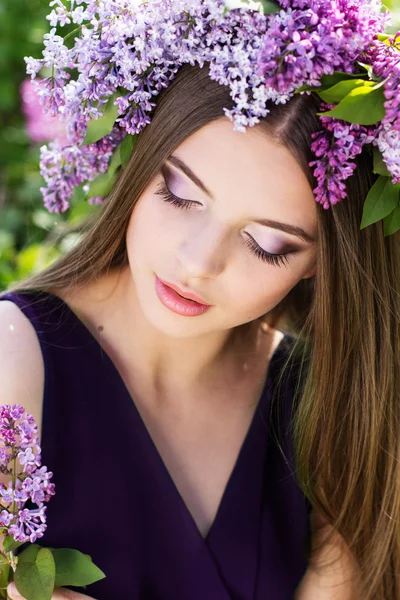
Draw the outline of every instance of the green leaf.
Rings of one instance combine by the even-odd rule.
[[[384,219],[384,236],[386,237],[395,233],[400,229],[400,201],[393,211],[388,215]]]
[[[18,564],[14,575],[14,579],[18,592],[27,600],[51,600],[52,595],[55,585],[55,562],[52,552],[47,548],[42,548],[38,545],[32,544],[18,556]]]
[[[24,542],[15,541],[15,540],[13,535],[7,535],[4,540],[3,545],[5,551],[8,552],[12,551],[21,546]]]
[[[110,176],[114,174],[117,169],[121,166],[121,152],[120,144],[119,144],[114,151],[112,156],[106,173]]]
[[[260,0],[262,5],[264,15],[265,14],[273,14],[280,11],[281,9],[280,5],[270,0]]]
[[[391,175],[387,168],[387,167],[384,161],[381,153],[377,147],[373,147],[373,171],[374,173],[388,177],[391,177]]]
[[[9,582],[9,577],[11,566],[7,564],[1,564],[0,567],[0,588],[6,588]]]
[[[117,179],[117,174],[118,173],[114,172],[110,174],[108,172],[98,175],[90,184],[90,189],[87,198],[91,198],[99,196],[103,197],[108,195],[111,191]]]
[[[326,103],[331,104],[338,104],[342,100],[353,90],[359,87],[364,86],[368,86],[372,87],[376,84],[371,81],[365,81],[361,79],[351,79],[347,80],[343,80],[331,87],[319,93],[319,95]]]
[[[120,152],[122,167],[124,168],[128,163],[132,153],[134,147],[137,141],[137,135],[133,136],[134,135],[127,135],[122,141],[120,145]]]
[[[400,184],[393,184],[390,178],[380,175],[379,177],[370,190],[364,203],[362,219],[360,230],[384,218],[394,210],[399,200],[399,196]]]
[[[272,0],[225,0],[224,14],[228,13],[232,10],[241,8],[249,10],[253,10],[267,14],[271,14],[279,11],[280,7],[277,3]]]
[[[356,63],[367,71],[370,69],[371,65],[364,63],[360,61],[356,61]]]
[[[80,197],[79,201],[74,202],[74,204],[71,203],[71,207],[68,212],[68,225],[73,228],[83,223],[88,217],[92,215],[94,211],[101,209],[101,205],[92,205],[85,201],[83,201],[87,199],[87,195],[82,189],[82,194],[79,195]]]
[[[78,587],[88,585],[105,578],[106,576],[93,562],[90,556],[73,549],[55,548],[51,548],[55,562],[56,568],[55,587],[68,586],[74,586]]]
[[[90,190],[86,198],[90,198],[98,196],[107,196],[110,192],[116,181],[118,176],[118,171],[122,164],[122,159],[124,159],[124,167],[128,160],[133,148],[134,142],[137,136],[128,135],[124,139],[117,147],[114,152],[111,159],[106,173],[98,175],[90,184]]]
[[[381,81],[380,77],[375,74],[374,70],[372,65],[360,62],[361,61],[356,61],[359,66],[360,66],[367,71],[368,76],[369,80],[376,81],[374,82],[379,82]]]
[[[298,88],[294,93],[298,93],[301,91],[313,91],[317,92],[328,89],[338,83],[345,80],[360,79],[363,77],[367,78],[367,73],[363,74],[349,74],[344,72],[336,71],[330,75],[323,75],[320,80],[321,85],[317,86],[309,86],[306,84]]]
[[[377,39],[382,42],[385,42],[392,36],[389,34],[378,33],[377,35]]]
[[[354,89],[332,110],[322,113],[317,113],[318,115],[331,116],[352,123],[367,125],[374,124],[383,119],[385,112],[383,104],[385,99],[383,92],[383,88],[381,84],[377,84],[372,87],[365,85]]]
[[[107,103],[103,108],[103,115],[97,119],[92,119],[88,124],[85,138],[82,146],[94,143],[110,133],[112,130],[118,115],[118,107],[114,103],[117,97],[116,93],[110,97]]]

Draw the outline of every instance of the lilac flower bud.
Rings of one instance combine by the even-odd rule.
[[[14,517],[12,513],[10,513],[6,510],[2,510],[0,514],[0,526],[3,527],[8,527],[13,519]]]
[[[2,501],[6,503],[12,503],[14,498],[13,493],[13,489],[10,482],[7,488],[3,485],[5,484],[1,484],[0,493]]]
[[[356,167],[354,159],[361,152],[364,145],[371,143],[375,140],[377,131],[376,127],[366,127],[361,125],[348,123],[334,118],[321,116],[321,120],[324,129],[312,135],[313,140],[311,148],[318,160],[310,161],[309,166],[315,167],[314,173],[318,186],[313,190],[317,202],[327,209],[346,197],[346,189],[344,181],[352,175]],[[321,110],[333,108],[333,106],[322,103]]]

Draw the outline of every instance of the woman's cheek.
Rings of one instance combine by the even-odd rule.
[[[302,278],[296,273],[288,273],[286,267],[278,267],[271,265],[264,265],[265,271],[265,275],[260,275],[259,269],[251,275],[248,269],[246,276],[239,277],[237,281],[242,281],[242,285],[237,285],[233,296],[237,311],[243,316],[244,322],[258,318],[275,308],[298,282]],[[285,272],[281,273],[283,268]]]
[[[166,220],[162,210],[158,210],[159,207],[155,206],[150,193],[147,195],[142,195],[138,202],[134,207],[129,224],[126,237],[129,255],[139,261],[145,256],[149,257],[155,250],[159,252],[165,248],[165,244],[169,229],[169,224]]]

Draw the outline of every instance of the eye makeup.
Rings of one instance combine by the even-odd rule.
[[[174,169],[165,164],[161,170],[162,175],[166,186],[169,190],[171,194],[175,193],[177,197],[183,199],[187,196],[193,195],[193,185],[186,180],[184,176],[183,176]]]
[[[249,248],[255,256],[264,261],[275,266],[287,265],[289,260],[287,255],[295,252],[294,248],[290,248],[284,252],[283,251],[275,252],[269,252],[260,247],[251,235],[246,232],[245,242],[245,246]],[[172,192],[167,185],[167,179],[170,171],[164,168],[162,169],[163,181],[158,184],[155,194],[160,196],[164,202],[168,203],[181,210],[188,210],[196,206],[203,206],[200,202],[184,199],[179,197]]]

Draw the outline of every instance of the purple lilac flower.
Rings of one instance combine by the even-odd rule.
[[[46,529],[46,523],[45,512],[47,507],[41,506],[43,507],[33,510],[24,509],[19,511],[16,521],[9,528],[8,533],[13,535],[16,541],[34,543],[37,539],[42,537]]]
[[[46,207],[49,211],[59,213],[68,209],[68,198],[70,198],[75,187],[87,181],[92,181],[100,173],[106,172],[110,158],[114,149],[122,139],[123,133],[116,127],[113,133],[94,144],[83,146],[72,144],[62,147],[59,142],[55,141],[41,148],[41,170],[47,184],[48,188],[41,188],[44,198]]]
[[[379,149],[382,154],[383,159],[392,178],[392,184],[400,183],[400,129],[395,129],[389,124],[382,124],[378,131],[377,137],[374,143]]]
[[[344,182],[352,175],[356,167],[354,159],[361,152],[364,145],[372,143],[376,135],[376,127],[369,127],[349,123],[330,117],[319,117],[325,129],[312,134],[313,141],[311,148],[317,159],[309,163],[309,166],[315,166],[314,173],[318,185],[313,191],[317,202],[327,209],[346,197],[346,186]],[[321,110],[334,108],[333,106],[322,103]]]
[[[393,183],[400,183],[400,31],[395,35],[390,37],[387,44],[377,40],[374,41],[368,55],[369,60],[373,67],[374,72],[383,80],[385,100],[384,104],[385,110],[385,115],[379,128],[376,139],[374,143],[379,149],[382,154],[383,159],[392,178]]]
[[[8,527],[11,523],[14,518],[14,516],[6,510],[2,510],[0,514],[0,526],[3,527]]]
[[[326,74],[331,74],[336,70],[354,73],[357,66],[355,61],[369,47],[377,32],[382,28],[387,15],[380,13],[380,5],[376,2],[372,3],[360,2],[356,0],[313,0],[306,2],[302,0],[281,0],[280,4],[287,9],[269,17],[268,31],[264,38],[260,53],[260,69],[269,85],[283,93],[289,94],[304,84],[318,87],[320,78]]]
[[[368,54],[369,59],[373,67],[374,73],[384,80],[384,93],[386,100],[384,104],[385,108],[385,116],[381,123],[391,125],[392,129],[400,131],[400,31],[396,34],[388,39],[389,45],[378,40],[374,41]]]
[[[23,491],[29,495],[33,502],[39,505],[49,500],[54,491],[54,484],[51,484],[49,481],[52,476],[52,472],[47,472],[47,467],[40,467],[32,476],[25,479],[22,486]]]
[[[49,501],[55,493],[55,485],[49,482],[54,473],[47,471],[47,466],[41,466],[41,450],[39,444],[38,429],[33,416],[25,412],[24,408],[18,405],[5,405],[0,407],[0,454],[2,458],[1,471],[13,476],[13,463],[18,459],[23,468],[23,472],[18,474],[14,473],[14,480],[6,484],[0,482],[0,504],[3,509],[0,514],[0,527],[5,528],[7,534],[12,534],[17,541],[24,542],[28,541],[33,542],[42,537],[46,527],[45,510],[44,503]],[[25,509],[24,505],[29,499],[38,507],[34,509]]]
[[[12,452],[11,454],[10,448],[2,447],[0,445],[0,472],[5,472],[3,471],[7,469],[7,466],[10,461],[12,457]]]
[[[12,503],[14,498],[12,486],[10,482],[7,487],[3,486],[3,487],[0,491],[2,502],[8,503]]]
[[[114,130],[113,142],[125,135],[139,133],[150,121],[156,97],[172,80],[182,64],[209,65],[211,79],[229,87],[235,108],[224,112],[233,122],[235,130],[243,132],[268,114],[267,102],[285,103],[296,88],[304,83],[316,83],[323,73],[332,73],[335,68],[352,72],[355,60],[363,54],[377,32],[382,31],[387,15],[381,12],[378,0],[280,0],[281,6],[286,9],[272,15],[265,15],[256,10],[238,9],[227,11],[224,0],[154,0],[136,5],[130,0],[107,1],[81,0],[77,9],[72,1],[69,9],[59,0],[53,0],[51,4],[54,8],[48,18],[53,28],[45,37],[45,48],[42,59],[27,58],[27,72],[35,79],[43,66],[52,69],[51,76],[36,83],[40,90],[40,100],[51,114],[59,113],[67,121],[68,143],[63,147],[54,143],[42,150],[41,170],[47,184],[42,190],[49,211],[66,211],[75,186],[94,179],[97,174],[105,171],[115,144],[106,152],[97,145],[81,147],[89,121],[100,116],[104,106],[115,93],[121,97],[116,100],[119,115]],[[79,25],[80,31],[70,49],[56,32],[56,25],[61,27],[69,22]],[[71,79],[70,72],[76,72],[78,77]]]
[[[97,197],[92,197],[88,199],[88,203],[92,205],[100,205],[104,204],[104,198],[100,196],[95,196]]]

